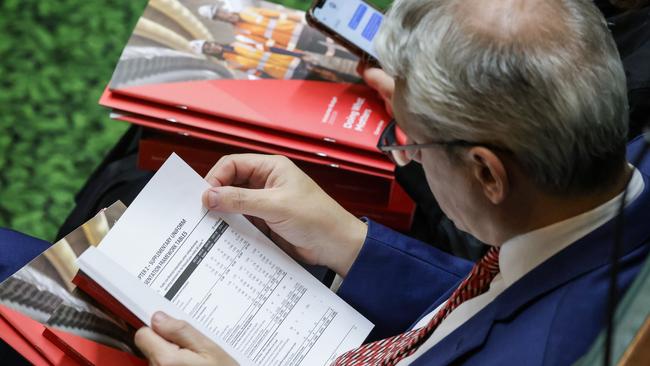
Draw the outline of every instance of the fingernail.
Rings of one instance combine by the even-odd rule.
[[[217,192],[213,190],[209,190],[208,193],[207,200],[208,198],[208,204],[209,208],[213,208],[217,206],[218,204],[218,196]]]
[[[163,312],[159,311],[155,313],[154,314],[152,318],[152,323],[159,324],[165,321],[170,317]]]

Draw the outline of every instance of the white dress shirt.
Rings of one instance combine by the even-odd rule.
[[[427,341],[417,349],[415,353],[399,362],[398,366],[408,365],[423,354],[485,307],[507,288],[536,267],[554,255],[591,232],[616,216],[622,193],[596,208],[555,224],[514,237],[503,243],[501,247],[499,258],[500,273],[492,280],[488,291],[472,299],[466,301],[453,310],[440,324]],[[627,205],[637,198],[642,192],[644,188],[644,181],[639,171],[635,169],[631,180],[628,185]],[[420,328],[426,325],[444,304],[425,316],[415,325],[414,329]]]

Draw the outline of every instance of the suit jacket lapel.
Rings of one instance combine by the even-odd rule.
[[[600,266],[608,264],[613,240],[614,221],[612,220],[568,247],[539,266],[508,288],[491,303],[412,363],[414,365],[447,365],[466,353],[481,346],[485,341],[494,322],[508,317],[537,298],[575,278]],[[630,252],[650,239],[650,228],[647,222],[647,214],[650,214],[650,179],[644,175],[645,188],[641,195],[625,209],[625,234],[623,242],[622,255]],[[427,311],[425,315],[448,298],[453,288]]]
[[[615,219],[610,221],[555,255],[533,270],[512,285],[498,297],[494,301],[499,308],[496,318],[497,320],[506,318],[530,301],[576,278],[601,266],[609,264],[614,237]],[[650,229],[647,222],[647,216],[650,212],[650,181],[644,174],[645,187],[640,196],[625,209],[625,228],[621,251],[622,256],[632,251],[640,246],[650,238]]]
[[[422,365],[446,365],[451,363],[462,355],[480,346],[484,343],[495,320],[496,312],[497,308],[492,303],[482,310],[478,315],[473,317],[456,330],[440,341],[423,355],[415,360],[412,364],[413,366]]]

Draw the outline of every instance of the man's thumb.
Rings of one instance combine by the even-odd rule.
[[[209,340],[187,322],[173,318],[161,312],[156,312],[152,318],[152,329],[164,339],[177,345],[182,348],[190,349],[196,352],[200,352],[210,345]]]
[[[230,213],[236,213],[258,217],[264,219],[270,219],[274,214],[273,210],[268,204],[268,195],[272,193],[265,189],[250,189],[228,186],[226,187],[213,187],[206,191],[203,196],[203,202],[206,207],[212,210]]]

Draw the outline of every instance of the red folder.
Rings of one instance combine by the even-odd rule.
[[[31,363],[37,365],[115,365],[134,366],[147,365],[146,361],[133,355],[86,339],[57,329],[49,328],[17,311],[0,305],[0,337],[15,350]]]
[[[149,132],[139,141],[139,169],[155,171],[161,166],[171,153],[175,152],[195,170],[204,176],[223,155],[245,153],[249,150],[237,148],[229,145],[218,144],[187,137],[153,132]],[[357,173],[311,163],[296,161],[297,165],[319,184],[322,188],[336,199],[369,204],[386,204],[389,198],[391,187],[395,180]]]
[[[303,137],[265,128],[247,125],[241,122],[193,112],[167,106],[154,104],[123,97],[106,90],[100,100],[100,105],[158,120],[159,124],[178,124],[192,127],[207,133],[215,132],[224,136],[230,136],[281,147],[321,157],[325,157],[391,173],[394,169],[394,165],[382,154],[375,147],[374,152],[365,151],[335,144],[321,140],[308,139]]]
[[[107,311],[115,315],[126,322],[134,328],[138,329],[146,325],[126,307],[112,296],[112,295],[81,271],[78,271],[72,281],[74,284],[94,299]]]
[[[46,327],[43,333],[43,336],[57,346],[70,357],[85,365],[110,365],[133,366],[144,366],[148,364],[146,360],[137,357],[133,355],[89,340],[75,335],[52,328]]]
[[[0,338],[17,352],[25,359],[33,365],[50,365],[49,361],[25,338],[17,331],[13,328],[9,322],[4,319],[4,317],[0,316]]]
[[[410,229],[414,212],[415,205],[411,199],[393,179],[380,178],[352,172],[333,169],[329,167],[315,164],[297,162],[298,166],[314,179],[322,188],[348,210],[357,216],[367,217],[398,230],[405,231]],[[175,152],[191,165],[199,174],[206,174],[218,159],[224,155],[238,153],[245,151],[226,145],[216,144],[191,138],[187,138],[154,132],[149,132],[141,139],[139,149],[139,168],[147,170],[156,171],[173,151]]]
[[[125,114],[114,117],[115,119],[135,124],[157,130],[214,142],[233,146],[249,150],[249,151],[268,154],[277,154],[286,156],[292,159],[299,160],[316,164],[326,165],[336,169],[346,170],[386,178],[393,178],[392,172],[385,171],[347,162],[319,156],[318,154],[306,153],[284,147],[267,144],[263,142],[249,140],[202,130],[179,124],[162,121],[161,120],[140,115]]]
[[[79,363],[68,356],[55,345],[44,337],[43,333],[45,326],[21,313],[4,306],[0,306],[0,316],[18,333],[47,361],[49,365],[74,366],[79,365]]]
[[[345,201],[339,202],[346,209],[358,217],[366,217],[399,231],[406,232],[410,230],[415,211],[415,204],[408,195],[398,184],[394,184],[391,193],[388,205],[385,207],[378,207],[370,205],[366,205],[346,202]]]
[[[381,133],[391,119],[386,113],[384,104],[375,91],[363,84],[354,84],[299,80],[265,80],[213,80],[180,82],[134,86],[115,89],[111,87],[112,92],[138,99],[171,106],[179,109],[217,116],[294,135],[299,135],[322,141],[333,141],[337,144],[348,146],[363,150],[376,152],[376,145]]]

